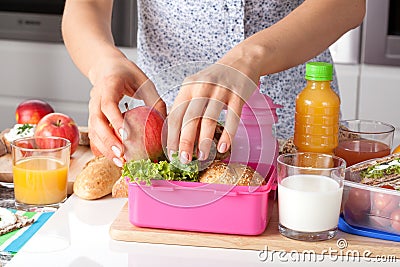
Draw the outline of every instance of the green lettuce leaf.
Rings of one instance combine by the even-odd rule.
[[[145,159],[127,162],[123,165],[122,174],[125,177],[129,177],[131,182],[139,183],[144,182],[148,185],[150,185],[152,179],[161,180],[184,181],[198,181],[199,173],[199,167],[197,161],[193,161],[187,164],[184,164],[180,162],[177,155],[173,155],[173,158],[171,162],[165,161],[159,161],[158,163],[152,162],[149,159],[145,160]]]

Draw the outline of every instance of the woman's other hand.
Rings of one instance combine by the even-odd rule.
[[[144,101],[146,105],[153,106],[165,116],[166,114],[166,106],[159,96],[153,84],[141,70],[132,62],[121,55],[121,57],[101,58],[94,68],[89,71],[89,78],[93,85],[90,95],[89,110],[89,136],[91,141],[103,155],[113,160],[116,165],[121,166],[124,161],[123,156],[124,150],[122,142],[126,137],[127,131],[123,129],[123,118],[118,104],[124,95],[131,96]]]
[[[227,55],[218,62],[199,72],[185,79],[168,116],[168,132],[167,145],[169,158],[174,153],[179,151],[179,156],[182,163],[187,163],[191,161],[194,153],[200,161],[208,158],[210,151],[216,125],[223,109],[227,109],[224,130],[216,147],[219,153],[225,153],[230,147],[238,126],[243,105],[257,88],[258,81],[260,76],[258,72],[252,68],[250,57],[245,60],[241,60],[236,51],[232,50]],[[199,151],[193,151],[196,142]]]

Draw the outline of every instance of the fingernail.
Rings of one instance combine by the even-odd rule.
[[[221,143],[218,149],[219,152],[221,153],[225,153],[227,148],[227,144],[225,143]]]
[[[173,156],[174,155],[176,151],[172,150],[169,150],[169,159],[172,160]]]
[[[204,153],[200,150],[198,154],[198,159],[200,160],[204,160],[205,158],[204,157]]]
[[[125,141],[127,138],[127,132],[124,130],[126,129],[120,128],[118,131],[120,135],[122,141]]]
[[[180,160],[183,164],[187,164],[189,161],[189,155],[186,151],[182,151],[180,154]]]
[[[115,165],[119,167],[122,167],[123,165],[122,161],[121,160],[117,158],[114,158],[112,159]]]
[[[112,146],[111,149],[116,157],[119,157],[117,158],[121,157],[121,150],[116,146]]]

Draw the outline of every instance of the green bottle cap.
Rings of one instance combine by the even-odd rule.
[[[324,62],[308,62],[306,65],[306,71],[305,78],[306,80],[319,81],[331,81],[332,79],[333,72],[333,68],[332,64]]]

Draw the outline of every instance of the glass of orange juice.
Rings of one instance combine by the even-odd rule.
[[[383,157],[389,155],[391,151],[395,128],[394,126],[383,122],[371,120],[344,120],[340,122],[339,133],[339,143],[335,150],[335,155],[346,160],[347,166],[350,166],[370,159]]]
[[[71,144],[69,140],[58,137],[30,137],[15,140],[11,143],[12,151],[13,174],[15,201],[16,208],[26,210],[35,210],[43,208],[58,208],[60,204],[66,200],[67,196],[67,184],[70,159],[70,150]]]

